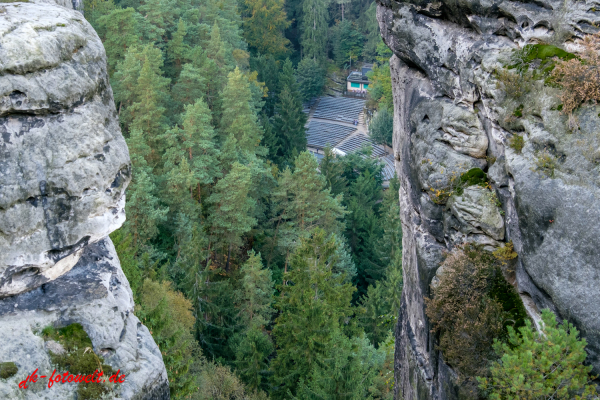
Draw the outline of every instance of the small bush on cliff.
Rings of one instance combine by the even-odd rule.
[[[562,111],[564,114],[571,115],[574,110],[582,104],[591,101],[597,103],[600,99],[600,33],[586,36],[583,42],[583,51],[579,58],[562,59],[556,63],[556,67],[552,72],[552,80],[562,88],[561,100],[563,104]]]
[[[519,154],[521,153],[524,146],[524,139],[522,135],[514,134],[510,140],[509,142],[509,146],[513,149]]]
[[[558,324],[553,313],[546,309],[542,313],[542,325],[541,332],[537,332],[532,326],[531,322],[527,320],[525,325],[519,329],[520,335],[510,326],[508,327],[509,337],[508,343],[495,342],[494,349],[501,359],[492,364],[490,378],[478,378],[481,389],[488,392],[490,399],[497,400],[578,399],[599,399],[595,387],[589,384],[591,367],[582,364],[586,357],[585,347],[587,343],[585,339],[579,339],[577,329],[567,322]]]
[[[466,380],[466,386],[475,386],[470,378],[476,376],[487,376],[489,361],[496,358],[492,346],[496,339],[505,340],[507,336],[506,326],[523,326],[526,314],[520,299],[512,286],[506,282],[494,255],[471,244],[454,250],[441,265],[437,283],[432,285],[433,297],[426,300],[426,311],[435,333],[439,334],[439,347],[446,361],[458,371],[461,379]]]

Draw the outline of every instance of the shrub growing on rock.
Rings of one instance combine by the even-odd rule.
[[[439,335],[439,347],[447,363],[457,370],[461,379],[465,382],[465,387],[469,386],[475,389],[472,377],[479,376],[487,376],[489,361],[496,358],[492,346],[495,340],[507,340],[507,326],[523,327],[526,315],[523,305],[515,290],[504,278],[496,259],[491,253],[473,245],[466,245],[455,249],[450,253],[440,267],[432,285],[433,297],[426,300],[426,313],[430,320],[435,333]]]
[[[494,346],[496,353],[502,358],[492,364],[490,378],[478,378],[481,389],[489,392],[489,398],[493,400],[504,399],[508,400],[561,399],[599,399],[595,386],[589,384],[591,367],[582,364],[586,357],[585,347],[587,343],[585,339],[579,339],[577,329],[566,321],[559,325],[553,313],[547,309],[542,311],[542,326],[540,332],[536,331],[529,320],[525,321],[526,325],[519,329],[520,335],[510,326],[508,327],[509,337],[508,343],[496,342]]]
[[[552,74],[553,81],[563,88],[561,99],[563,104],[562,111],[564,114],[571,115],[574,110],[582,104],[590,101],[597,102],[600,100],[600,34],[586,36],[583,42],[583,51],[579,58],[562,59],[557,62]]]

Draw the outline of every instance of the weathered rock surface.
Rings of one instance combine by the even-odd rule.
[[[57,384],[48,389],[46,379],[41,379],[42,385],[33,385],[26,390],[19,389],[18,384],[37,368],[41,375],[50,375],[53,369],[48,353],[49,347],[56,353],[58,343],[44,342],[39,333],[47,326],[61,327],[75,323],[81,324],[92,341],[95,352],[116,370],[120,369],[126,376],[125,382],[120,386],[114,398],[127,399],[169,399],[169,390],[166,372],[160,352],[148,330],[134,315],[131,289],[121,269],[117,255],[110,239],[106,238],[98,242],[86,246],[77,265],[64,275],[29,292],[0,300],[0,360],[14,361],[20,369],[16,375],[0,383],[0,399],[73,399],[78,384]]]
[[[401,181],[400,197],[403,228],[403,259],[404,279],[403,300],[397,331],[395,374],[397,399],[455,399],[461,397],[455,373],[438,352],[424,310],[424,297],[430,297],[430,284],[442,259],[442,253],[461,243],[474,242],[493,248],[511,239],[519,256],[515,284],[530,315],[535,319],[542,308],[550,308],[560,317],[575,324],[587,340],[588,362],[593,365],[595,374],[600,374],[600,262],[600,169],[599,106],[584,106],[577,113],[580,129],[569,133],[565,117],[556,109],[560,102],[558,90],[536,82],[522,101],[527,111],[521,119],[513,117],[516,105],[498,85],[496,72],[505,66],[513,50],[533,43],[551,43],[572,52],[585,34],[595,32],[600,15],[592,3],[548,0],[529,2],[468,0],[463,2],[414,0],[410,2],[379,0],[378,17],[384,40],[394,53],[390,62],[394,99],[394,147],[398,175]],[[475,186],[468,187],[461,196],[452,195],[446,202],[439,199],[461,173],[477,166],[488,173],[493,191]],[[515,133],[523,136],[526,144],[520,154],[508,145]],[[555,164],[552,172],[540,167],[540,158],[549,155]],[[498,209],[493,193],[503,206]]]
[[[106,69],[106,57],[101,41],[79,12],[50,4],[10,3],[0,7],[0,298],[30,290],[65,273],[75,265],[85,245],[99,240],[119,227],[124,221],[124,192],[129,180],[129,158],[127,148],[120,131]]]
[[[49,352],[59,353],[64,350],[59,342],[44,342],[39,332],[48,325],[57,328],[76,323],[81,324],[92,341],[94,351],[116,370],[120,369],[126,376],[125,382],[116,388],[112,396],[119,399],[169,400],[168,380],[161,354],[150,333],[133,314],[134,305],[132,293],[108,235],[124,223],[125,190],[130,179],[129,152],[120,130],[106,68],[106,56],[101,41],[79,11],[83,7],[80,0],[32,0],[24,3],[0,3],[0,362],[14,362],[18,368],[16,376],[0,380],[0,399],[76,399],[77,384],[57,384],[48,389],[46,378],[24,390],[18,387],[18,383],[37,368],[40,375],[50,375],[54,367],[50,361]]]

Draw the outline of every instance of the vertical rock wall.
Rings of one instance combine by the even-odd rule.
[[[133,314],[134,305],[131,290],[121,269],[115,249],[107,235],[120,227],[124,221],[125,190],[130,180],[130,166],[128,150],[120,130],[106,68],[106,55],[101,41],[79,11],[82,5],[81,1],[36,1],[0,3],[0,333],[0,362],[14,362],[19,370],[15,376],[0,380],[0,398],[74,398],[77,384],[35,387],[25,391],[18,388],[18,382],[38,368],[41,374],[52,370],[49,354],[39,332],[47,326],[60,327],[75,323],[81,324],[92,341],[95,352],[116,370],[120,368],[127,378],[114,395],[124,399],[169,399],[167,375],[160,352],[148,331]]]
[[[467,0],[463,2],[379,0],[378,17],[384,41],[394,53],[390,61],[394,101],[394,148],[397,172],[401,182],[400,196],[403,231],[404,292],[399,321],[396,332],[396,398],[407,400],[461,398],[452,366],[446,364],[437,350],[424,309],[424,297],[430,296],[430,284],[442,259],[442,253],[461,243],[478,243],[491,250],[510,240],[519,256],[513,281],[531,318],[538,319],[541,308],[550,308],[560,317],[574,323],[588,342],[588,362],[593,365],[595,374],[600,373],[600,155],[600,106],[586,105],[576,112],[580,128],[572,132],[567,127],[567,119],[559,110],[560,92],[538,80],[522,101],[527,112],[520,118],[512,118],[515,106],[497,82],[496,73],[507,65],[513,50],[528,44],[552,44],[570,51],[576,50],[580,39],[597,29],[592,26],[600,21],[600,7],[593,1],[580,2],[544,0],[527,2]],[[451,186],[451,177],[473,168],[483,168],[501,205],[486,200],[487,189],[471,186],[462,196],[454,195],[446,201],[439,201],[439,194]],[[548,153],[556,163],[552,174],[540,168],[540,157]],[[525,145],[520,153],[509,146],[510,138],[517,134],[523,136]]]

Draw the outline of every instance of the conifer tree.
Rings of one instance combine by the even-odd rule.
[[[247,384],[250,389],[258,389],[269,390],[268,379],[269,372],[268,357],[274,352],[274,346],[269,336],[260,327],[253,326],[243,334],[239,336],[239,341],[235,346],[235,350],[236,360],[235,364],[242,380]]]
[[[259,126],[256,113],[251,102],[252,95],[247,77],[237,68],[228,75],[228,82],[222,93],[223,111],[220,127],[223,136],[233,135],[237,141],[240,151],[249,154],[256,154],[262,138],[262,133]]]
[[[301,96],[298,89],[298,85],[294,76],[294,70],[291,62],[288,57],[283,66],[282,71],[279,76],[279,81],[280,91],[278,97],[278,101],[275,107],[275,115],[273,119],[273,131],[277,138],[277,142],[276,146],[277,150],[275,159],[280,167],[291,163],[306,147],[306,143],[305,125],[307,120],[307,116],[303,111]]]
[[[167,52],[170,61],[173,65],[177,75],[181,71],[182,65],[186,60],[188,58],[188,54],[190,50],[189,46],[185,42],[184,40],[187,34],[187,28],[184,20],[180,18],[177,27],[177,31],[173,35],[167,46]]]
[[[589,375],[593,367],[583,365],[587,355],[585,350],[586,340],[578,338],[579,332],[573,325],[566,321],[559,325],[554,314],[548,309],[543,309],[542,314],[542,323],[539,331],[533,328],[530,320],[525,320],[526,326],[519,328],[520,336],[512,326],[508,326],[509,336],[509,343],[496,342],[494,348],[501,359],[491,365],[491,378],[478,378],[480,388],[491,391],[489,398],[495,400],[506,399],[511,400],[522,399],[526,400],[543,399],[597,399],[599,394]]]
[[[140,46],[140,31],[135,17],[136,11],[132,8],[121,9],[117,7],[105,15],[98,17],[94,26],[97,30],[102,40],[107,53],[108,69],[109,75],[112,76],[119,61],[123,59],[128,49],[132,46]]]
[[[163,65],[163,59],[160,50],[152,46],[148,45],[143,48],[141,55],[142,61],[142,65],[134,92],[136,101],[128,108],[128,113],[132,121],[131,125],[133,129],[137,128],[143,130],[149,137],[148,142],[154,151],[158,151],[158,146],[156,146],[156,142],[163,129],[163,118],[165,109],[162,105],[168,96],[168,91],[169,79],[162,77],[161,69]]]
[[[240,269],[241,277],[240,288],[236,292],[236,302],[239,312],[240,324],[245,327],[254,326],[262,327],[269,322],[274,311],[272,307],[274,289],[273,288],[272,274],[270,270],[263,268],[260,253],[258,255],[252,250],[248,253],[249,257]]]
[[[168,209],[160,206],[157,194],[157,190],[151,168],[147,164],[146,158],[150,155],[151,149],[146,143],[145,136],[141,130],[134,129],[131,133],[128,143],[133,168],[132,173],[133,177],[128,189],[127,195],[126,210],[127,217],[126,228],[133,236],[133,242],[134,246],[140,246],[156,236],[158,232],[158,225],[165,220]]]
[[[274,348],[271,340],[264,330],[264,326],[270,322],[271,316],[274,312],[272,306],[274,289],[270,270],[263,268],[260,255],[251,250],[249,257],[240,270],[241,277],[240,287],[236,292],[236,307],[239,311],[239,323],[243,331],[234,337],[232,341],[236,356],[236,364],[241,377],[252,389],[267,388],[267,382],[266,377],[268,369],[268,362],[267,357],[273,352]]]
[[[350,303],[354,289],[350,283],[343,284],[344,277],[333,273],[332,266],[335,262],[336,243],[334,237],[329,237],[322,229],[316,229],[309,238],[302,239],[301,244],[292,257],[291,269],[286,278],[292,283],[281,287],[281,295],[277,300],[276,307],[280,313],[275,322],[273,332],[277,345],[277,355],[271,365],[274,386],[273,399],[285,399],[295,394],[300,380],[309,376],[315,366],[324,363],[336,336],[341,330],[341,323],[352,314]]]
[[[261,54],[270,54],[276,56],[286,52],[289,41],[283,34],[284,31],[290,24],[285,13],[283,0],[244,0],[243,25],[244,36],[249,45],[257,50]]]
[[[305,57],[298,65],[297,71],[298,75],[298,80],[303,101],[308,101],[321,95],[325,81],[325,71],[321,67],[317,61],[311,58]]]
[[[204,51],[201,47],[196,47],[188,53],[190,57],[191,61],[184,64],[175,84],[171,90],[174,100],[178,103],[176,108],[177,112],[182,112],[184,106],[195,103],[199,99],[206,99],[207,95],[207,76],[204,67],[207,60]]]
[[[235,161],[232,166],[231,171],[216,184],[213,192],[207,200],[212,206],[208,219],[208,223],[211,228],[211,232],[217,243],[228,247],[226,271],[228,269],[232,247],[241,245],[241,239],[242,235],[248,232],[255,224],[257,220],[251,215],[255,206],[255,200],[248,196],[251,184],[251,172],[250,168]]]
[[[329,1],[325,0],[304,0],[303,5],[303,12],[302,41],[303,57],[312,59],[319,62],[323,61],[326,57],[326,53],[328,22],[328,9]]]
[[[177,127],[167,132],[164,139],[167,144],[167,149],[163,156],[164,162],[164,168],[169,202],[175,206],[172,211],[180,211],[190,216],[199,217],[199,209],[202,199],[203,186],[213,183],[214,179],[220,176],[218,168],[218,159],[219,153],[215,145],[215,133],[210,123],[211,119],[210,111],[205,103],[200,99],[193,104],[185,107],[182,128]]]
[[[293,172],[288,168],[281,173],[278,180],[279,184],[277,189],[273,194],[275,216],[274,220],[276,226],[274,235],[277,239],[276,243],[286,256],[286,268],[289,255],[300,242],[300,238],[305,237],[316,227],[320,227],[329,233],[339,233],[342,229],[342,224],[340,220],[345,214],[344,208],[341,204],[342,196],[334,198],[326,187],[325,178],[317,172],[318,164],[316,159],[310,152],[304,151],[296,158]]]

